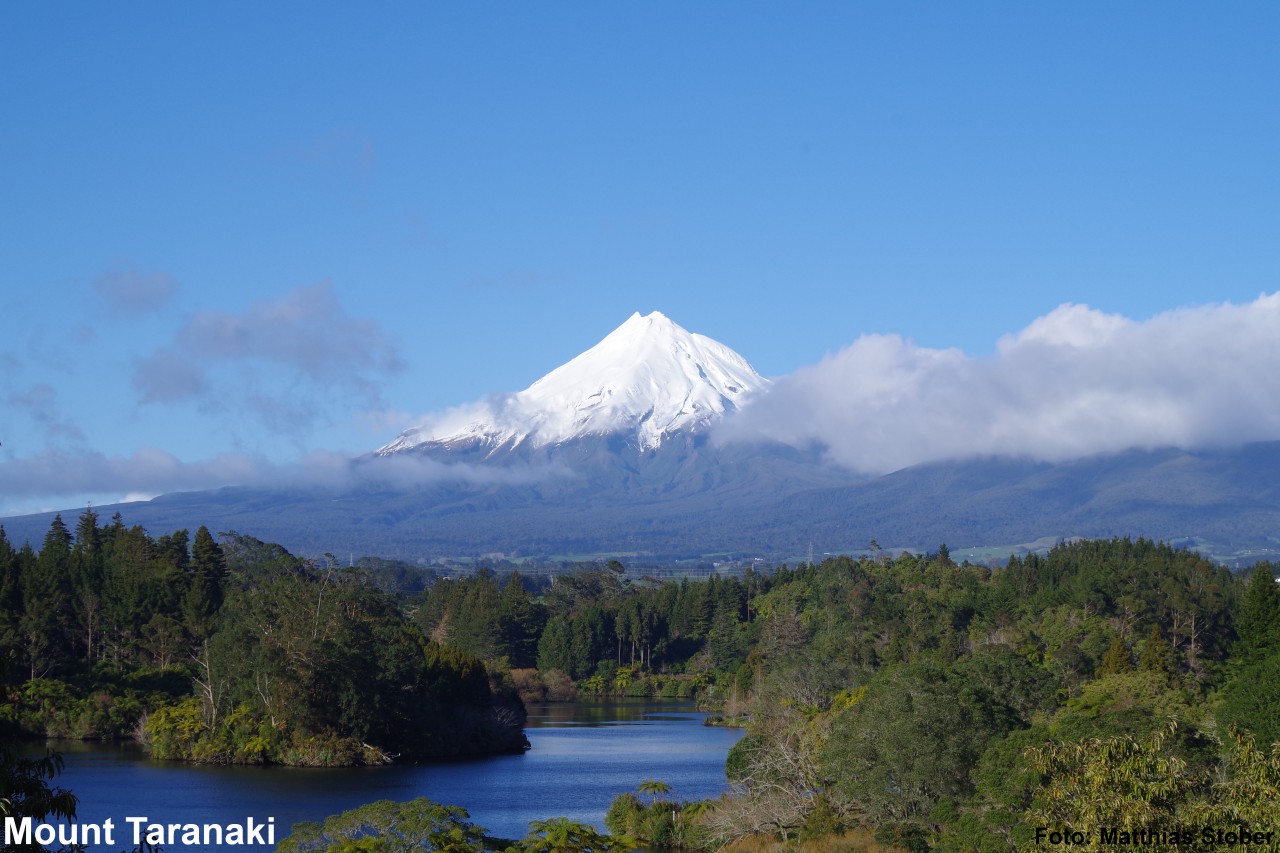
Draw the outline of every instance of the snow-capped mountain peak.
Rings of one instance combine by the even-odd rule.
[[[451,444],[480,440],[493,447],[512,446],[528,441],[535,446],[560,443],[586,435],[626,434],[645,450],[658,446],[673,433],[699,429],[738,407],[743,400],[769,384],[737,352],[705,336],[691,333],[656,311],[643,316],[637,312],[596,345],[546,375],[521,392],[453,411],[421,426],[409,429],[377,452],[386,455],[428,443]]]

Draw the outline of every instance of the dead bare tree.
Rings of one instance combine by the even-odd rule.
[[[194,653],[190,655],[197,668],[197,673],[193,678],[199,696],[203,701],[207,729],[211,731],[215,728],[219,715],[219,706],[222,693],[225,688],[224,682],[215,679],[209,652],[208,642],[206,639],[201,645],[198,654]]]

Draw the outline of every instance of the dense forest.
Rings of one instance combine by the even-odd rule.
[[[790,841],[791,849],[873,849],[880,844],[913,850],[1000,851],[1037,847],[1036,828],[1079,832],[1103,845],[1102,833],[1181,828],[1195,839],[1145,838],[1144,849],[1209,848],[1200,833],[1280,832],[1280,664],[1280,589],[1267,562],[1238,577],[1191,552],[1144,539],[1062,543],[1045,555],[1011,559],[1001,569],[954,563],[944,545],[936,554],[838,558],[766,574],[662,584],[623,581],[619,567],[557,579],[529,619],[542,628],[535,660],[503,601],[509,591],[488,574],[437,584],[425,593],[415,617],[426,631],[485,658],[497,655],[569,674],[580,690],[627,695],[684,695],[687,687],[747,729],[726,763],[733,794],[713,803],[673,803],[658,796],[623,795],[610,810],[609,828],[660,845],[695,848],[767,849]],[[1250,849],[1280,849],[1255,841]]]
[[[281,548],[229,532],[219,544],[203,526],[191,538],[186,530],[155,538],[139,527],[126,527],[120,517],[101,527],[94,512],[85,511],[72,531],[56,518],[38,552],[26,545],[16,551],[0,531],[0,657],[4,694],[0,722],[4,734],[86,738],[137,737],[158,757],[204,762],[336,765],[523,749],[523,707],[514,691],[475,657],[424,638],[394,600],[357,572],[294,557]]]
[[[0,645],[5,679],[0,721],[9,735],[137,736],[160,755],[202,762],[354,763],[439,755],[447,743],[478,751],[519,748],[520,700],[588,695],[694,697],[746,732],[725,765],[732,792],[713,803],[672,802],[661,779],[615,800],[607,818],[613,842],[570,822],[545,821],[518,849],[624,849],[631,841],[682,849],[1004,851],[1042,847],[1038,832],[1076,833],[1091,846],[1212,849],[1249,834],[1249,849],[1280,849],[1280,591],[1269,563],[1238,576],[1185,550],[1142,539],[1073,542],[993,568],[953,562],[945,546],[932,555],[878,553],[761,573],[664,582],[630,575],[621,563],[575,566],[538,578],[484,571],[423,579],[402,564],[340,569],[333,560],[305,561],[245,535],[180,532],[156,538],[117,519],[103,527],[88,510],[72,531],[56,520],[38,551],[0,540]],[[498,847],[456,810],[423,803],[380,805],[300,831],[288,850],[399,850],[412,823],[418,850],[447,835],[460,851]]]

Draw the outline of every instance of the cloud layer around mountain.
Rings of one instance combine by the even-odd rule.
[[[87,450],[49,450],[28,458],[0,461],[0,494],[19,505],[50,496],[88,494],[111,496],[109,500],[146,500],[160,494],[235,486],[267,488],[290,487],[320,488],[338,492],[353,489],[408,488],[437,483],[464,483],[482,485],[529,483],[573,475],[566,468],[550,465],[519,465],[499,468],[463,463],[448,463],[410,454],[378,459],[356,458],[327,451],[314,451],[290,463],[276,463],[248,453],[223,453],[203,461],[187,462],[163,450],[148,447],[126,456],[111,456]],[[36,512],[40,508],[28,506],[18,512]]]
[[[1224,304],[1177,309],[1140,322],[1075,304],[1065,304],[998,342],[994,354],[973,356],[954,349],[929,349],[895,335],[864,335],[842,351],[777,380],[769,393],[757,398],[719,428],[718,439],[729,441],[773,440],[794,446],[824,446],[832,463],[874,475],[925,462],[991,455],[1011,455],[1058,461],[1133,448],[1226,446],[1280,438],[1280,292],[1243,304]]]

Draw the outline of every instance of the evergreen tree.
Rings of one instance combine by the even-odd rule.
[[[196,532],[192,547],[192,569],[196,572],[208,575],[221,581],[227,572],[227,561],[222,548],[215,540],[206,526],[201,525]]]
[[[1233,656],[1240,663],[1256,661],[1280,646],[1280,585],[1275,582],[1274,570],[1269,562],[1258,563],[1251,575],[1242,600],[1236,623],[1238,641],[1232,650]]]
[[[100,592],[103,554],[102,549],[102,535],[97,523],[98,516],[91,507],[85,509],[77,521],[72,552],[73,560],[73,580],[78,587],[94,585]]]
[[[1139,670],[1159,673],[1165,675],[1171,675],[1173,670],[1172,655],[1172,649],[1169,644],[1164,638],[1158,623],[1152,625],[1151,630],[1143,646],[1138,665]]]
[[[193,545],[189,585],[182,602],[183,613],[188,629],[197,637],[207,636],[211,627],[213,616],[223,604],[223,586],[226,574],[226,560],[221,548],[203,524],[196,533]]]
[[[104,557],[101,534],[97,524],[98,517],[90,506],[81,515],[76,526],[75,539],[71,555],[71,600],[79,630],[79,637],[83,639],[85,660],[92,664],[95,651],[95,642],[99,637],[102,615],[102,594],[104,583]]]
[[[20,618],[20,632],[25,648],[31,678],[49,675],[66,667],[72,654],[68,615],[71,597],[70,566],[72,538],[60,516],[56,514],[37,557],[26,545],[18,558],[26,564],[20,569],[23,580],[23,612]]]
[[[1235,725],[1252,733],[1260,744],[1267,747],[1280,741],[1280,716],[1276,713],[1280,705],[1280,650],[1269,655],[1246,663],[1223,689],[1220,719],[1224,725]]]
[[[104,539],[105,560],[104,611],[104,638],[110,658],[119,664],[134,654],[142,625],[149,620],[154,598],[149,592],[150,586],[148,567],[151,562],[152,542],[140,525],[126,528],[117,516]]]
[[[483,660],[493,660],[505,655],[505,650],[500,623],[500,594],[490,571],[482,570],[459,586],[449,601],[447,642]]]
[[[0,684],[5,683],[16,671],[16,665],[21,657],[21,638],[19,624],[20,617],[23,612],[22,597],[22,581],[19,571],[18,555],[10,545],[2,525],[0,525]]]
[[[1118,674],[1129,672],[1133,669],[1128,649],[1122,637],[1116,636],[1109,647],[1098,668],[1097,672],[1099,676]]]
[[[512,667],[531,667],[536,665],[538,654],[538,636],[544,621],[535,604],[524,587],[523,581],[518,571],[512,571],[505,582],[499,602],[499,616],[501,637],[504,650]]]
[[[155,540],[154,553],[156,559],[179,572],[186,572],[191,558],[189,547],[189,533],[185,528],[170,534],[161,536]]]
[[[569,634],[565,619],[557,616],[549,619],[538,643],[537,665],[540,670],[547,671],[555,670],[575,677]]]

